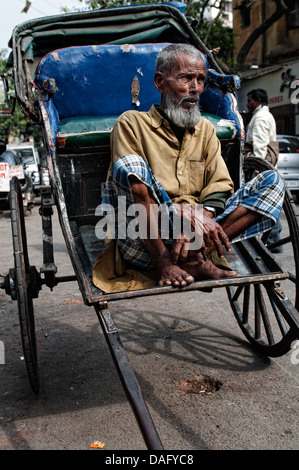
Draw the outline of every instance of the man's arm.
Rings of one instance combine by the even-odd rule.
[[[142,144],[141,139],[138,139],[136,134],[135,129],[138,124],[137,120],[133,112],[128,111],[119,117],[111,133],[110,141],[111,149],[111,158],[112,164],[119,158],[123,157],[123,156],[132,154],[139,155],[147,161],[144,152]]]
[[[230,193],[228,192],[218,192],[207,195],[202,201],[202,204],[204,208],[206,207],[210,207],[214,209],[215,213],[214,212],[214,216],[216,216],[223,212],[226,202],[230,195]]]

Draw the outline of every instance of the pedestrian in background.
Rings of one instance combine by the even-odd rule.
[[[246,138],[244,146],[244,156],[252,156],[263,159],[270,162],[274,167],[277,163],[279,152],[279,146],[276,140],[276,125],[275,120],[268,106],[268,93],[263,89],[252,89],[247,95],[247,107],[252,116],[246,132]],[[268,243],[273,243],[279,241],[282,228],[280,221],[278,221],[273,228],[268,239]],[[278,253],[282,252],[282,246],[271,249],[272,253]]]
[[[247,107],[252,116],[247,128],[245,146],[245,151],[248,156],[249,151],[253,156],[268,160],[274,167],[278,161],[279,147],[276,138],[276,125],[275,120],[268,107],[268,96],[266,91],[262,89],[252,89],[247,95]]]

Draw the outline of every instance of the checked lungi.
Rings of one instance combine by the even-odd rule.
[[[129,207],[135,204],[129,180],[130,174],[136,177],[148,187],[158,206],[163,208],[162,213],[168,215],[170,228],[169,238],[165,239],[161,237],[166,246],[170,249],[173,241],[171,231],[173,215],[176,211],[171,200],[143,158],[136,155],[127,155],[116,160],[106,184],[104,195],[101,205],[104,211],[109,207],[113,209],[114,216],[112,220],[116,221],[125,217],[127,226],[134,217],[128,215]],[[215,218],[216,222],[220,222],[240,205],[248,209],[263,215],[258,222],[232,240],[231,243],[260,235],[271,228],[278,220],[283,203],[285,190],[283,181],[275,171],[270,170],[261,173],[237,190],[227,201],[223,213]],[[119,249],[125,260],[137,268],[148,268],[153,267],[152,262],[144,241],[141,237],[135,238],[119,236],[119,231],[116,223],[114,233],[118,243]],[[120,200],[125,202],[120,209]]]

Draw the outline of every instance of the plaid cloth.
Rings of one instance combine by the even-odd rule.
[[[136,155],[126,155],[115,162],[105,188],[104,196],[101,205],[105,212],[105,205],[112,206],[114,212],[113,221],[115,225],[112,238],[116,237],[119,249],[125,260],[137,268],[148,268],[153,267],[151,260],[143,239],[139,237],[134,239],[124,236],[128,231],[120,231],[120,223],[125,223],[125,230],[136,217],[128,215],[128,208],[135,203],[128,178],[132,174],[148,187],[159,208],[163,210],[163,215],[167,214],[169,221],[169,237],[166,239],[161,236],[166,246],[171,247],[172,243],[173,216],[176,212],[171,200],[143,158]],[[257,223],[236,237],[233,242],[256,236],[270,229],[277,222],[282,207],[284,196],[284,185],[278,174],[272,170],[258,174],[255,178],[244,185],[233,195],[228,199],[223,213],[215,219],[218,223],[240,205],[265,216]]]
[[[263,216],[261,220],[239,235],[230,241],[231,243],[257,236],[265,232],[275,225],[279,218],[279,215],[283,205],[285,190],[284,184],[277,172],[269,170],[258,174],[257,176],[242,186],[227,200],[224,212],[215,219],[218,223],[231,213],[240,205],[252,211],[257,212]]]

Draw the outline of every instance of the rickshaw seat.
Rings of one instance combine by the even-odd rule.
[[[41,59],[36,69],[35,84],[42,96],[49,118],[53,143],[52,152],[57,148],[73,150],[109,144],[110,133],[118,116],[128,109],[147,111],[153,103],[160,103],[160,94],[153,84],[156,56],[168,43],[142,44],[78,46],[69,47],[53,51]],[[202,54],[208,71],[205,91],[201,95],[200,106],[204,115],[215,125],[217,134],[220,139],[230,139],[241,134],[240,119],[236,112],[231,91],[238,86],[238,76],[226,76],[210,69],[206,57]]]
[[[110,139],[110,134],[118,116],[78,116],[80,117],[65,118],[60,123],[59,130],[56,136],[57,147],[61,149],[65,148],[70,150],[94,148],[100,145],[109,145]],[[236,133],[235,127],[231,122],[218,117],[218,116],[202,112],[202,116],[207,118],[214,124],[218,138],[222,140],[227,140],[235,137]]]

